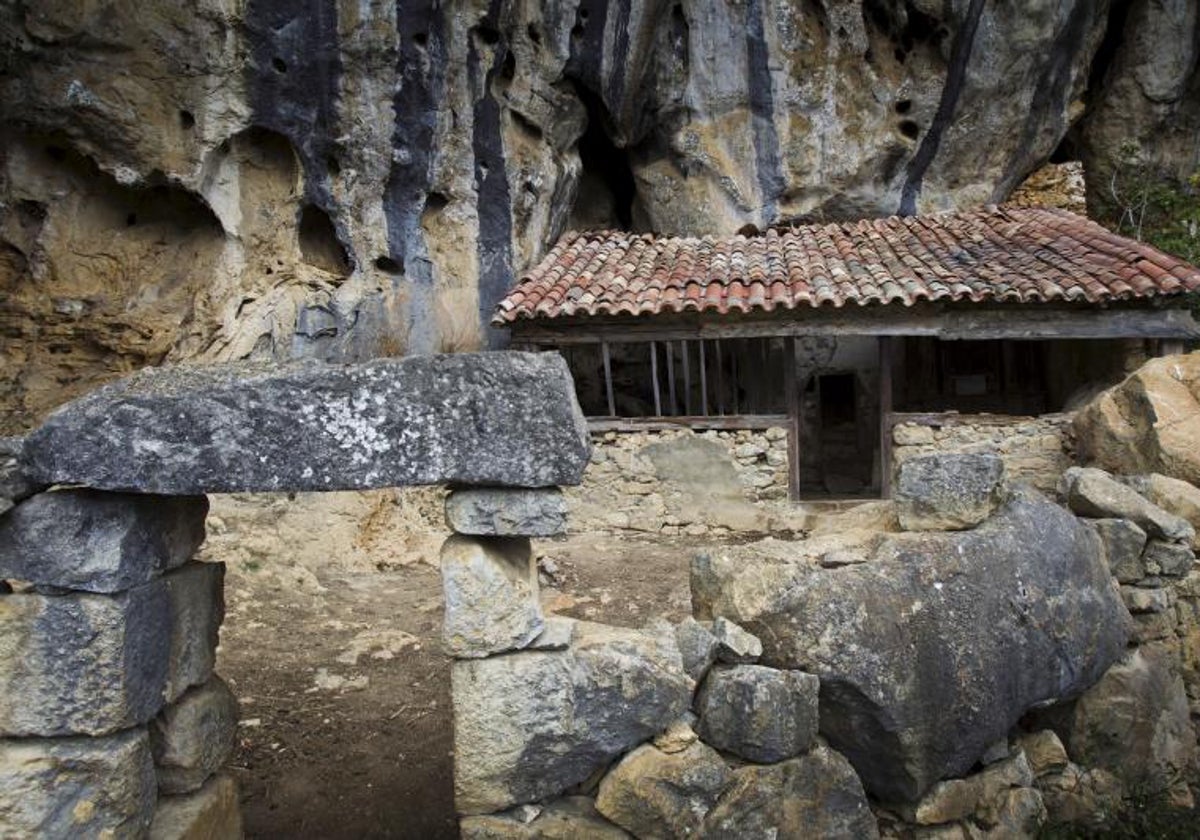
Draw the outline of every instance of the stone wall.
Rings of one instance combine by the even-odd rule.
[[[536,576],[527,536],[560,532],[564,509],[554,483],[579,481],[590,447],[564,362],[547,354],[492,354],[377,361],[356,366],[228,365],[143,371],[65,406],[27,438],[0,440],[0,837],[221,838],[242,836],[236,784],[221,771],[233,748],[238,716],[237,701],[213,669],[224,609],[224,565],[194,559],[206,535],[207,493],[393,487],[415,484],[477,483],[489,489],[458,492],[447,516],[458,532],[500,534],[493,538],[453,537],[442,556],[446,568],[461,560],[460,588],[447,587],[447,601],[474,603],[483,586],[508,586],[536,596]],[[484,612],[452,634],[451,653],[481,655],[474,633],[482,626],[495,648],[531,642],[544,626],[526,600],[525,610]],[[502,505],[505,486],[544,488],[526,492],[537,504]],[[484,574],[498,557],[499,576]]]
[[[701,535],[739,530],[765,530],[770,516],[787,514],[787,441],[785,428],[773,428],[764,430],[704,431],[680,430],[594,433],[592,456],[580,486],[566,490],[570,514],[570,529],[574,532],[602,529],[628,530],[646,533]]]
[[[896,468],[909,459],[937,453],[997,453],[1003,460],[1010,480],[1026,481],[1042,490],[1052,490],[1064,470],[1072,464],[1072,437],[1069,429],[1074,416],[1068,412],[1031,417],[1018,418],[989,415],[961,415],[940,422],[932,419],[898,423],[893,430],[893,461]]]

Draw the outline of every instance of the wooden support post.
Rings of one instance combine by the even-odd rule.
[[[706,366],[705,340],[701,339],[699,342],[699,372],[701,392],[701,415],[706,416],[709,414],[707,385]]]
[[[1158,356],[1164,356],[1182,354],[1184,351],[1184,341],[1181,339],[1166,338],[1161,340],[1159,344],[1158,351]]]
[[[879,474],[881,498],[891,498],[892,453],[892,417],[893,411],[892,354],[892,337],[883,336],[878,339],[879,355],[879,396],[880,418]]]
[[[666,353],[666,359],[668,371],[668,380],[670,411],[671,415],[678,415],[676,392],[675,375],[673,352],[673,342],[665,341]]]
[[[653,341],[649,342],[653,388],[654,404],[656,417],[662,417],[662,410],[657,359],[657,343]]]
[[[714,343],[715,357],[717,373],[717,397],[718,415],[725,416],[725,398],[724,375],[721,350],[721,339],[715,339]]]
[[[683,387],[683,400],[685,409],[684,413],[689,416],[692,414],[691,409],[691,389],[688,341],[685,339],[680,342],[681,347],[683,376],[684,380]]]
[[[602,342],[602,351],[605,380],[608,412],[610,417],[616,417],[616,412],[611,367],[611,361],[609,344],[606,342]]]
[[[800,493],[800,429],[801,387],[797,375],[799,367],[797,356],[798,349],[796,339],[790,336],[785,339],[784,382],[788,421],[787,426],[788,492],[790,501],[798,501]]]
[[[739,370],[738,361],[741,339],[733,339],[731,343],[730,359],[731,363],[731,373],[733,414],[737,415],[740,414],[739,378]]]

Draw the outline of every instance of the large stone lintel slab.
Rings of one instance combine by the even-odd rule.
[[[27,438],[22,455],[26,475],[36,482],[170,495],[228,492],[341,490],[444,483],[525,487],[578,484],[590,453],[590,442],[567,367],[559,355],[506,352],[382,359],[349,366],[303,363],[284,365],[253,363],[146,369],[61,407]]]

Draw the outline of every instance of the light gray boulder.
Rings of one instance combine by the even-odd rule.
[[[224,766],[234,748],[238,717],[238,703],[222,679],[214,675],[207,683],[189,690],[162,711],[148,726],[160,792],[167,794],[189,793],[198,789]]]
[[[732,781],[707,815],[699,836],[709,840],[742,840],[746,838],[851,838],[869,840],[879,837],[878,827],[862,785],[848,761],[825,744],[820,744],[803,756],[773,765],[748,765],[735,771]]]
[[[681,752],[667,753],[651,745],[638,747],[622,759],[602,780],[596,799],[597,811],[641,840],[664,840],[695,835],[731,777],[730,769],[718,753],[710,747],[696,740]]]
[[[1126,519],[1110,519],[1086,520],[1087,524],[1096,530],[1101,539],[1110,572],[1120,583],[1133,583],[1146,576],[1146,568],[1141,555],[1147,543],[1147,536],[1144,530],[1134,523]]]
[[[941,530],[959,530],[971,528],[988,518],[1003,499],[1004,463],[996,454],[979,454],[938,454],[912,458],[901,464],[893,494],[901,527],[910,531]]]
[[[101,489],[176,495],[233,492],[339,490],[442,483],[528,487],[578,484],[590,456],[590,440],[566,364],[558,354],[497,352],[379,359],[355,365],[239,363],[145,369],[58,408],[26,441],[21,459],[29,480],[50,484],[81,484]]]
[[[466,535],[547,537],[564,533],[566,529],[567,506],[559,488],[546,488],[530,490],[505,488],[467,488],[454,490],[446,499],[446,522],[453,531]]]
[[[696,709],[699,716],[698,732],[704,741],[718,749],[758,763],[772,763],[795,757],[811,747],[817,735],[819,679],[813,675],[791,670],[781,670],[755,665],[719,666],[709,672],[696,698]]]
[[[454,717],[456,806],[461,815],[483,814],[556,795],[583,781],[631,747],[654,736],[684,714],[690,705],[694,683],[684,672],[680,655],[672,637],[578,621],[568,650],[543,652],[524,651],[483,659],[455,661],[451,670]]]
[[[71,489],[40,493],[24,501],[0,520],[0,576],[52,587],[101,593],[116,592],[138,586],[187,561],[204,540],[208,502],[205,496],[169,497],[105,492],[85,489]]]
[[[89,737],[0,739],[0,836],[11,838],[133,838],[145,836],[155,810],[157,791],[148,737],[144,729],[139,728],[100,738]]]
[[[462,658],[475,658],[526,647],[543,633],[546,627],[539,602],[537,569],[528,537],[474,537],[454,535],[446,540],[441,549],[440,562],[444,601],[443,641],[447,654]]]
[[[723,616],[719,616],[712,622],[711,631],[717,642],[716,655],[718,661],[728,664],[748,664],[758,661],[763,649],[762,642],[755,636]]]
[[[1188,521],[1166,511],[1146,499],[1130,487],[1118,481],[1104,471],[1096,468],[1070,467],[1060,479],[1059,490],[1071,510],[1082,516],[1098,518],[1116,518],[1131,520],[1142,528],[1152,537],[1170,540],[1193,540],[1196,532]]]
[[[700,622],[689,615],[675,627],[675,638],[681,654],[685,671],[693,679],[699,681],[716,660],[719,641],[712,631],[710,624]]]
[[[48,595],[31,592],[6,594],[0,601],[0,647],[5,667],[0,668],[0,734],[12,736],[100,735],[144,724],[191,685],[202,683],[211,675],[223,605],[221,588],[223,565],[191,563],[145,585],[114,595],[77,594]]]
[[[963,774],[1033,706],[1076,696],[1092,684],[1123,654],[1131,623],[1106,567],[1096,533],[1062,508],[1029,491],[1018,491],[994,517],[971,531],[892,535],[884,538],[871,562],[830,571],[813,568],[810,563],[700,555],[693,565],[693,597],[697,614],[725,614],[765,640],[762,664],[814,673],[821,679],[820,730],[831,744],[850,759],[869,790],[886,801],[914,801],[937,780]]]

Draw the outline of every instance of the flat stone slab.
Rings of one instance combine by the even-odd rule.
[[[566,363],[557,354],[504,352],[379,359],[356,365],[242,363],[145,369],[61,407],[26,439],[21,456],[24,474],[33,482],[172,495],[192,495],[220,492],[313,491],[438,484],[538,487],[578,484],[590,455],[590,441]]]
[[[38,494],[21,503],[0,520],[0,578],[18,579],[45,586],[102,593],[113,593],[138,586],[187,561],[204,540],[207,497],[159,497],[79,489],[71,489]]]

